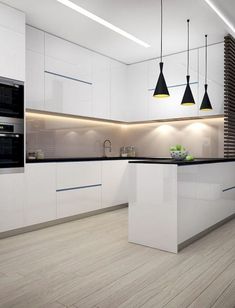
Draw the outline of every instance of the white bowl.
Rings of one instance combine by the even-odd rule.
[[[172,159],[181,161],[184,160],[185,160],[186,156],[187,158],[188,152],[186,151],[170,151],[170,152]]]

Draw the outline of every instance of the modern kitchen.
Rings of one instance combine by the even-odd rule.
[[[0,170],[0,307],[33,308],[41,307],[50,308],[76,307],[123,308],[151,307],[158,308],[235,308],[235,7],[233,0],[151,0],[147,1],[81,0],[1,0],[0,9]]]

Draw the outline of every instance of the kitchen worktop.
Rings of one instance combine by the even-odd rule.
[[[26,163],[43,163],[66,162],[70,162],[89,161],[97,161],[116,160],[136,160],[138,159],[145,160],[145,159],[153,161],[156,159],[159,161],[168,160],[168,158],[162,158],[144,157],[74,157],[72,158],[54,158],[36,159],[28,159],[27,158]]]
[[[149,159],[141,160],[135,161],[137,160],[131,161],[128,163],[145,164],[174,164],[179,166],[192,165],[209,164],[214,163],[218,163],[231,162],[235,161],[235,158],[231,159],[223,158],[210,158],[196,159],[192,161],[178,161],[171,159],[159,159],[155,158],[157,159]]]

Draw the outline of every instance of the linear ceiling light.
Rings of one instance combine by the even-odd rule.
[[[223,21],[235,34],[235,27],[225,16],[215,5],[211,0],[204,0],[214,11]]]
[[[77,5],[71,1],[67,0],[57,0],[57,1],[66,6],[85,16],[98,23],[104,26],[121,35],[129,39],[142,46],[149,49],[150,45],[137,38],[136,37],[121,29],[110,23],[94,14],[88,11]]]

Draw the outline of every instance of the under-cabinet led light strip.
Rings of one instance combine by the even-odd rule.
[[[57,1],[66,6],[85,16],[98,23],[104,26],[121,35],[128,39],[129,39],[142,46],[149,49],[150,45],[143,41],[139,39],[125,31],[121,29],[92,13],[86,10],[69,0],[57,0]]]
[[[223,21],[235,34],[235,27],[225,16],[216,6],[211,0],[204,0],[214,11]]]

